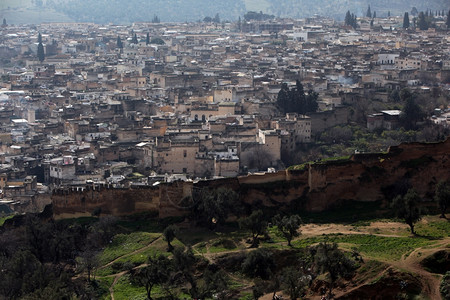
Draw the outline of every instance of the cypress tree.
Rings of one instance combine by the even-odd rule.
[[[447,15],[447,19],[446,24],[448,29],[450,29],[450,9]]]
[[[352,20],[351,15],[349,10],[348,10],[345,17],[345,25],[350,26],[351,26],[352,22]]]
[[[403,28],[405,29],[409,28],[410,24],[408,11],[407,13],[406,11],[404,14],[403,24]]]
[[[370,5],[369,5],[366,13],[366,17],[371,18],[372,18],[372,15]]]
[[[427,30],[429,28],[428,23],[426,17],[426,15],[422,12],[420,12],[418,18],[418,26],[420,30]]]
[[[123,44],[119,35],[117,38],[117,48],[123,49],[121,48],[123,48]]]
[[[37,53],[37,57],[40,62],[43,62],[45,59],[45,55],[44,48],[42,42],[42,37],[40,33],[39,32],[38,39],[38,44]]]
[[[131,43],[136,44],[138,44],[137,34],[134,34],[132,38]]]
[[[146,45],[149,45],[150,43],[150,37],[149,33],[147,33],[146,38]]]
[[[356,15],[352,13],[351,18],[352,16],[352,22],[351,24],[354,29],[358,28],[357,27],[357,19]]]

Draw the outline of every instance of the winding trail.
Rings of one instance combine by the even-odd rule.
[[[404,269],[408,271],[417,275],[422,284],[424,288],[424,292],[432,299],[441,299],[441,295],[439,290],[440,282],[442,275],[431,273],[422,268],[420,264],[421,260],[428,256],[433,254],[438,251],[446,249],[446,247],[450,242],[450,238],[445,238],[431,248],[428,246],[417,248],[408,255],[403,255],[399,261],[389,262],[391,264],[399,268]]]
[[[151,247],[155,242],[162,238],[162,236],[159,236],[159,237],[150,242],[149,244],[141,248],[129,253],[120,256],[108,263],[99,268],[99,269],[103,269],[111,265],[121,259],[125,257],[131,256],[145,251]],[[112,300],[114,300],[114,287],[122,276],[128,273],[128,271],[123,271],[118,273],[110,275],[102,276],[97,276],[100,278],[107,278],[114,277],[114,281],[113,282],[109,288],[110,295]],[[140,265],[135,267],[132,269],[136,269],[141,268],[146,266],[148,264],[142,264]]]
[[[415,275],[421,283],[423,287],[423,294],[434,300],[441,299],[439,288],[441,275],[431,273],[423,269],[420,264],[421,260],[430,255],[440,250],[446,249],[450,242],[450,237],[446,237],[438,240],[437,239],[435,244],[417,248],[410,253],[406,253],[398,260],[382,261],[390,266],[409,272]],[[386,237],[407,237],[406,233],[408,228],[405,224],[394,222],[384,222],[373,222],[369,225],[365,226],[360,226],[336,224],[308,224],[301,226],[301,234],[300,238],[319,236],[326,234],[342,234],[349,235],[353,234],[364,235],[370,235]],[[237,249],[219,252],[210,252],[212,247],[210,243],[206,242],[204,250],[200,251],[194,245],[193,250],[195,254],[203,257],[213,264],[216,258],[227,254],[252,251],[256,248],[249,248],[243,239],[237,246]],[[144,252],[155,244],[163,236],[159,236],[147,245],[130,253],[119,257],[98,269],[106,268],[121,259]],[[343,290],[335,290],[335,296],[342,296],[356,290],[361,287],[370,282],[374,278],[369,278],[364,282],[358,283],[358,286],[349,286]],[[102,277],[113,277],[114,279],[109,289],[111,299],[114,300],[114,287],[122,277],[129,272],[123,271],[119,273],[105,276]],[[252,282],[236,276],[233,274],[229,274],[233,280],[242,284],[244,289],[251,290]],[[388,266],[377,274],[376,277],[383,276],[389,268]],[[271,299],[272,294],[268,294],[260,299]],[[307,299],[320,299],[320,296],[312,296]],[[141,268],[146,266],[146,264],[142,264],[134,268]]]

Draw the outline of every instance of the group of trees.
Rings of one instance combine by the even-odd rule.
[[[242,204],[239,200],[239,195],[235,192],[233,190],[224,188],[210,189],[203,188],[194,190],[192,194],[192,199],[186,200],[194,203],[191,209],[191,218],[199,225],[212,229],[216,228],[217,226],[225,223],[229,215],[239,216],[243,209]]]
[[[411,12],[411,13],[414,17],[413,19],[413,23],[414,27],[418,27],[421,30],[426,30],[431,27],[434,27],[434,16],[440,16],[444,16],[444,11],[436,11],[434,15],[433,14],[432,12],[427,10],[426,12],[420,11],[422,12],[417,12],[417,10],[416,10]],[[408,12],[405,12],[403,22],[403,28],[407,29],[411,27],[410,21],[409,14]],[[447,15],[446,26],[448,28],[450,28],[450,10]]]
[[[208,23],[214,23],[219,24],[221,21],[220,17],[218,13],[217,12],[214,18],[212,18],[208,16],[203,19],[203,22]]]
[[[146,265],[140,268],[130,269],[131,281],[135,284],[146,288],[147,299],[152,299],[152,291],[154,286],[158,285],[165,294],[166,299],[178,299],[178,294],[182,291],[189,294],[194,299],[199,299],[210,298],[214,295],[219,299],[227,299],[228,293],[229,279],[227,275],[222,269],[215,265],[210,264],[206,261],[195,256],[191,248],[176,248],[173,253],[173,257],[169,258],[163,255],[148,257]],[[201,270],[203,275],[199,277],[197,270]]]
[[[376,12],[375,10],[372,14],[371,9],[370,5],[369,5],[366,13],[366,17],[371,18],[376,18]]]
[[[414,235],[416,234],[414,230],[415,225],[422,217],[425,212],[421,207],[422,200],[416,191],[412,188],[407,189],[405,194],[405,188],[399,190],[400,193],[392,200],[391,207],[398,218],[403,219],[410,228],[411,233]],[[446,217],[445,215],[450,204],[450,183],[446,181],[440,181],[436,186],[434,199],[440,210],[442,219]]]
[[[275,17],[274,15],[264,14],[261,10],[260,12],[248,11],[244,16],[244,20],[247,21],[251,21],[253,20],[258,21],[262,21],[274,19]]]
[[[165,44],[164,40],[162,38],[158,37],[156,37],[150,38],[150,34],[148,32],[146,35],[146,45],[152,44],[163,45]],[[139,40],[137,34],[132,31],[131,36],[132,37],[130,43],[134,44],[138,44],[139,42]],[[116,47],[120,49],[123,49],[124,45],[120,36],[117,36],[116,43]]]
[[[293,299],[300,298],[312,282],[314,278],[321,274],[325,274],[328,282],[328,292],[330,296],[338,278],[351,278],[361,260],[345,254],[335,243],[323,242],[316,246],[305,249],[299,250],[300,261],[293,261],[290,266],[284,267],[279,265],[272,251],[265,248],[256,249],[245,254],[243,252],[235,263],[231,268],[244,274],[255,280],[253,288],[253,294],[256,300],[265,293],[274,292],[282,289]],[[157,284],[166,295],[167,299],[175,299],[180,292],[188,293],[192,298],[206,298],[214,296],[218,299],[227,299],[231,296],[229,288],[230,283],[227,273],[220,265],[213,264],[195,255],[190,247],[186,248],[175,248],[172,258],[162,255],[149,257],[145,266],[130,270],[131,280],[134,284],[145,287],[148,299],[152,299],[152,290]]]
[[[273,253],[269,250],[264,248],[258,249],[248,253],[241,266],[241,272],[250,277],[255,278],[255,284],[253,287],[253,295],[255,300],[264,294],[272,292],[274,297],[277,291],[281,289],[292,299],[296,299],[300,298],[318,275],[324,274],[328,284],[328,295],[330,300],[333,295],[333,290],[338,279],[343,278],[348,279],[352,278],[361,260],[345,254],[336,243],[322,242],[318,245],[299,251],[300,260],[295,260],[288,266],[280,268],[274,258]]]
[[[425,118],[425,114],[420,106],[416,103],[417,94],[413,93],[408,89],[402,89],[399,94],[399,98],[404,104],[401,116],[400,115],[400,120],[403,126],[406,130],[417,129],[417,123]]]
[[[355,30],[358,27],[357,22],[357,18],[355,14],[351,13],[349,12],[351,11],[347,11],[346,15],[345,16],[344,22],[346,26],[350,26],[354,28]]]
[[[252,240],[251,241],[251,247],[258,247],[259,243],[259,237],[267,234],[268,223],[264,214],[262,210],[253,211],[248,217],[240,218],[239,224],[240,228],[246,230],[250,231]],[[301,219],[298,215],[284,216],[277,215],[272,218],[272,224],[276,227],[279,232],[288,242],[288,246],[292,246],[291,242],[294,237],[298,237],[300,234],[299,228],[302,223]]]
[[[3,231],[0,235],[0,265],[2,270],[8,270],[0,272],[0,297],[11,299],[24,298],[69,299],[66,297],[93,298],[93,290],[89,288],[92,273],[98,266],[98,255],[102,249],[111,242],[118,229],[116,225],[117,219],[113,217],[101,217],[95,222],[84,225],[42,220],[31,216],[25,219],[24,226]],[[351,278],[361,259],[358,253],[346,254],[334,243],[323,242],[304,251],[295,248],[296,257],[303,257],[299,262],[291,262],[289,266],[279,264],[273,252],[264,248],[243,253],[238,265],[240,272],[256,280],[253,291],[255,296],[282,289],[293,299],[300,298],[316,276],[325,274],[328,284],[327,289],[330,296],[339,278]],[[136,268],[132,267],[127,270],[133,283],[145,287],[148,299],[152,299],[152,292],[155,286],[159,286],[169,299],[176,299],[178,293],[184,292],[195,298],[206,298],[214,296],[220,299],[226,299],[230,297],[228,276],[224,269],[196,256],[190,248],[175,247],[171,244],[180,231],[176,225],[168,225],[162,233],[167,243],[167,250],[172,253],[170,257],[163,255],[148,257],[146,264]],[[230,214],[240,216],[244,213],[239,201],[238,194],[229,189],[220,188],[216,189],[201,189],[193,195],[192,218],[199,221],[199,225],[211,228],[224,223]],[[269,222],[276,228],[279,235],[286,239],[289,246],[294,238],[300,235],[301,218],[297,215],[276,215],[270,221],[260,209],[239,220],[240,229],[247,230],[251,235],[251,247],[258,247],[260,237],[267,234]],[[414,226],[422,217],[421,199],[416,191],[403,183],[395,191],[391,206],[397,217],[403,219],[411,229],[411,233],[415,235]],[[443,218],[450,204],[450,182],[442,181],[436,185],[435,201],[439,205]],[[87,273],[87,282],[75,278],[75,272]]]
[[[71,224],[53,221],[47,221],[35,216],[27,216],[23,218],[23,225],[19,227],[3,229],[0,235],[0,264],[2,271],[0,275],[0,299],[60,299],[81,298],[90,299],[95,298],[91,285],[91,273],[98,264],[98,251],[110,241],[116,229],[115,225],[116,221],[113,217],[103,217],[91,225]],[[74,279],[76,272],[84,272],[88,274],[87,282],[81,278]]]
[[[422,12],[419,13],[417,20],[417,24],[416,26],[421,30],[426,30],[433,26],[434,19],[432,14],[429,14],[428,11],[426,13]]]
[[[161,22],[160,18],[156,15],[155,14],[152,20],[152,23],[160,23]]]
[[[286,83],[283,83],[277,97],[277,104],[281,111],[284,113],[294,112],[300,114],[304,114],[309,112],[313,112],[317,111],[318,107],[318,94],[311,90],[309,90],[308,94],[305,94],[303,86],[298,79],[296,82],[296,86],[290,89]]]

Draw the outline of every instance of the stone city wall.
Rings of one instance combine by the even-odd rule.
[[[321,162],[307,165],[303,170],[285,170],[271,173],[197,182],[177,182],[160,185],[156,187],[146,187],[123,189],[110,188],[106,186],[91,186],[55,190],[52,196],[54,215],[57,219],[90,215],[96,210],[101,209],[101,214],[124,215],[154,210],[161,218],[189,214],[189,197],[194,189],[213,188],[223,187],[232,189],[239,193],[241,199],[244,203],[263,205],[269,207],[286,208],[294,202],[299,200],[303,209],[310,211],[324,211],[345,200],[368,201],[386,200],[385,192],[400,182],[408,182],[423,198],[432,199],[436,184],[441,180],[450,180],[450,139],[444,142],[428,144],[412,143],[391,147],[387,153],[356,154],[345,160]]]

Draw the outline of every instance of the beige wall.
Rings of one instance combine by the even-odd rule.
[[[231,89],[226,89],[228,90],[215,90],[214,93],[214,101],[215,103],[224,102],[229,102],[235,100],[236,96],[236,92]]]
[[[216,160],[215,163],[215,176],[232,177],[236,177],[239,173],[239,160]]]
[[[162,150],[158,150],[156,153],[159,164],[159,168],[161,172],[174,173],[186,173],[193,174],[195,170],[195,158],[198,151],[198,143],[191,143],[193,144],[180,145],[172,144],[172,146],[166,149]]]

